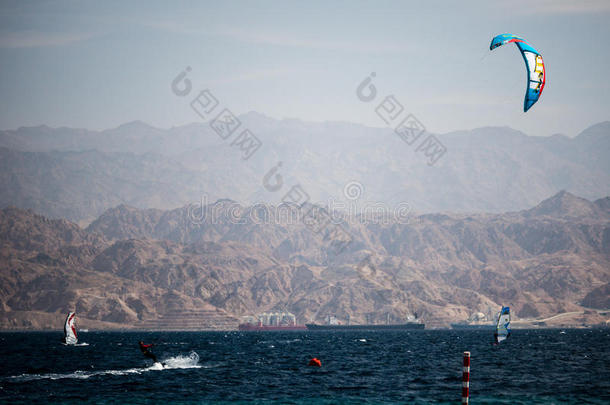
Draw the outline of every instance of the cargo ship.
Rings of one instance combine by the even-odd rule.
[[[335,319],[337,318],[331,316],[327,318],[326,324],[321,324],[309,323],[305,325],[309,331],[360,331],[389,330],[420,330],[425,328],[425,324],[418,321],[408,321],[404,323],[396,324],[392,324],[388,323],[384,324],[341,324]]]
[[[389,330],[421,330],[425,328],[425,324],[417,322],[408,322],[401,324],[372,324],[350,325],[332,325],[310,324],[305,325],[309,331],[358,331]]]
[[[244,318],[244,322],[238,325],[238,331],[253,331],[257,332],[262,331],[303,331],[307,330],[306,326],[297,324],[295,315],[288,312],[273,312],[271,313],[266,313],[258,314],[254,317],[250,316]]]

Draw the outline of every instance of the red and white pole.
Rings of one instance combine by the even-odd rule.
[[[462,404],[469,404],[469,391],[470,369],[470,352],[467,351],[463,353],[463,364],[462,387]]]

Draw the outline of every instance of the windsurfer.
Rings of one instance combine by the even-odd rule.
[[[157,363],[158,361],[156,357],[150,350],[153,345],[154,344],[144,344],[144,342],[143,341],[139,341],[139,345],[140,349],[145,357],[152,359],[154,363]]]
[[[66,318],[64,326],[64,336],[63,343],[66,345],[73,345],[77,344],[78,340],[76,329],[75,320],[75,313],[70,311]]]
[[[510,327],[510,307],[502,307],[497,319],[496,328],[494,335],[494,344],[498,344],[507,339],[510,335],[511,330]]]

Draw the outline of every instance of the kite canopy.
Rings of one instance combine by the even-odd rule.
[[[540,97],[544,88],[545,82],[545,69],[542,57],[538,51],[526,42],[523,38],[510,34],[501,34],[493,38],[490,45],[491,50],[508,43],[514,43],[519,49],[525,62],[528,75],[528,81],[524,103],[524,112],[528,111],[532,105],[536,103]]]

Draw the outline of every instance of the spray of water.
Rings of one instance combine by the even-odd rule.
[[[198,354],[194,351],[193,351],[186,356],[179,356],[168,358],[163,361],[166,369],[173,368],[198,368],[202,366],[198,365],[200,359]]]
[[[184,356],[180,355],[163,360],[164,366],[157,364],[147,368],[135,368],[118,370],[90,371],[83,371],[79,370],[69,373],[24,374],[16,376],[7,377],[8,380],[19,381],[28,381],[46,379],[54,380],[63,379],[87,379],[95,376],[108,375],[114,375],[116,376],[134,374],[139,374],[151,371],[173,369],[178,369],[201,368],[199,364],[200,355],[194,351]]]

